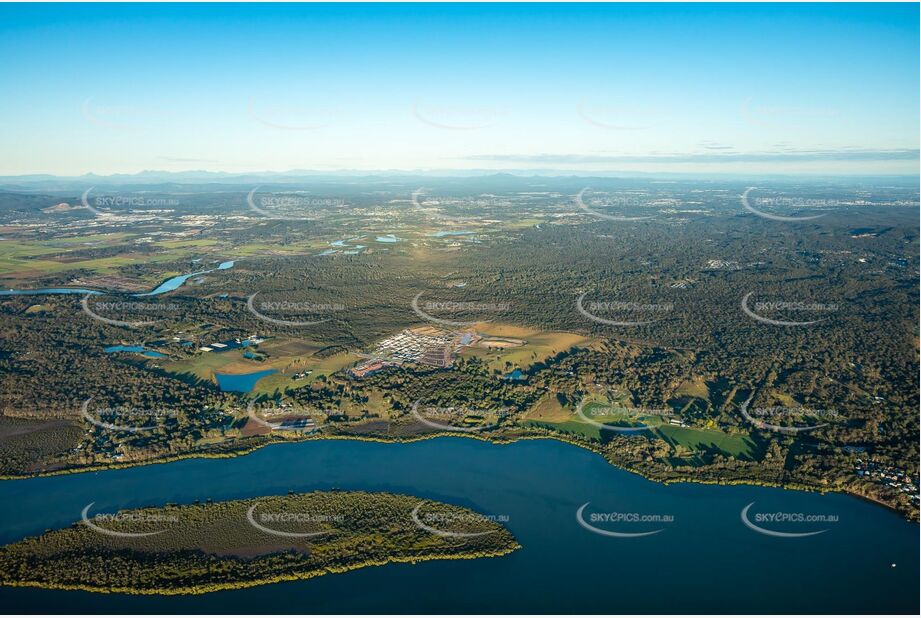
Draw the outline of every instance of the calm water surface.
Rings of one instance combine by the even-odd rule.
[[[78,521],[82,507],[95,500],[94,511],[208,499],[220,500],[328,488],[395,491],[465,505],[487,514],[504,516],[524,549],[503,558],[385,566],[302,581],[189,597],[154,597],[0,588],[0,606],[11,612],[421,613],[507,612],[664,613],[737,612],[918,613],[918,526],[883,508],[853,498],[748,486],[660,485],[615,468],[593,453],[555,441],[526,441],[504,446],[462,438],[442,438],[409,444],[326,441],[274,445],[231,460],[193,460],[94,473],[0,482],[0,541],[7,542]],[[838,522],[789,528],[828,531],[808,538],[777,538],[759,534],[743,525],[739,512],[752,501],[754,511],[836,515]],[[638,538],[613,538],[592,533],[577,524],[575,513],[587,501],[591,512],[670,515],[672,523],[593,523],[608,530],[636,531],[662,528],[660,533]]]
[[[124,352],[137,353],[152,358],[167,358],[167,355],[153,350],[149,350],[143,346],[137,345],[115,345],[104,348],[103,352],[110,353]]]
[[[177,276],[166,280],[153,290],[146,293],[132,294],[136,297],[152,296],[161,294],[178,289],[191,277],[206,274],[218,270],[231,269],[234,265],[234,261],[227,261],[219,264],[216,268]],[[16,290],[12,289],[0,291],[0,296],[25,295],[91,294],[98,295],[104,294],[100,291],[78,288],[41,288],[30,290]]]
[[[219,389],[226,392],[250,392],[261,378],[277,372],[274,368],[245,374],[227,374],[215,373]]]
[[[157,295],[176,290],[184,284],[191,277],[207,274],[216,270],[225,270],[234,267],[234,261],[221,262],[216,268],[177,276],[166,280],[150,292],[134,295],[140,297]]]

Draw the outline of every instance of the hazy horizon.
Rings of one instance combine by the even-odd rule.
[[[229,171],[216,169],[198,169],[190,168],[176,170],[154,169],[144,169],[132,172],[116,172],[109,174],[102,174],[90,171],[81,174],[63,175],[38,172],[12,175],[0,175],[0,180],[33,179],[47,178],[51,179],[72,180],[87,178],[112,179],[139,179],[152,176],[196,178],[215,178],[264,177],[269,181],[274,177],[298,177],[311,178],[334,177],[368,177],[372,176],[470,178],[504,175],[526,178],[584,178],[645,179],[734,180],[769,178],[787,178],[798,181],[831,179],[845,181],[853,179],[908,179],[915,180],[921,178],[920,172],[863,173],[848,172],[832,173],[804,173],[795,171],[774,173],[742,172],[654,172],[619,170],[577,170],[501,168],[495,169],[345,169],[329,170],[307,169]]]

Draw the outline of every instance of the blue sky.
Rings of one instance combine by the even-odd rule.
[[[33,174],[131,173],[146,169],[245,171],[305,169],[503,169],[728,173],[918,173],[919,121],[919,12],[917,4],[679,5],[584,4],[438,5],[4,5],[0,5],[0,102],[0,175]]]

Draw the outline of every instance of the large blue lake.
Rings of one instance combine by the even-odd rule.
[[[245,374],[230,374],[214,373],[220,390],[227,392],[250,392],[261,378],[277,372],[274,368]]]
[[[659,485],[615,468],[593,453],[555,441],[526,441],[504,446],[462,438],[442,438],[410,444],[386,444],[350,441],[323,441],[274,445],[231,460],[200,459],[110,471],[0,482],[0,541],[7,542],[78,521],[82,507],[95,500],[94,511],[208,499],[218,500],[330,488],[397,491],[466,505],[488,514],[509,517],[508,525],[524,548],[503,558],[384,566],[302,581],[189,597],[149,597],[0,587],[0,604],[7,612],[308,613],[515,613],[702,613],[818,612],[823,613],[918,613],[918,526],[883,508],[854,498],[749,486]],[[587,501],[593,510],[672,515],[659,534],[637,538],[612,538],[591,533],[577,524],[575,513]],[[753,500],[758,511],[837,515],[839,522],[822,524],[825,533],[803,538],[777,538],[756,533],[741,523],[740,511]],[[648,523],[610,524],[611,529],[649,529]]]

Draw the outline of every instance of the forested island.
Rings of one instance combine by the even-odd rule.
[[[83,511],[82,520],[65,529],[50,531],[0,548],[0,585],[150,595],[197,594],[314,577],[396,562],[413,563],[430,560],[467,559],[504,556],[520,547],[510,532],[489,517],[461,507],[399,494],[330,491],[126,510],[112,513],[95,513],[90,504]]]

